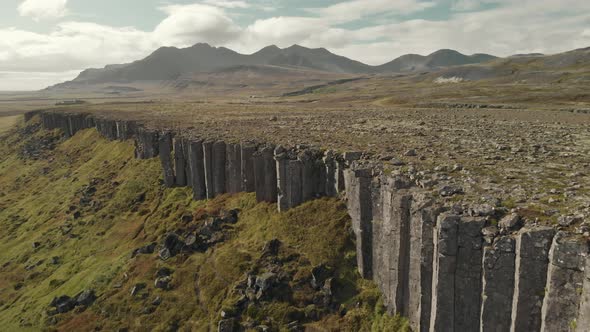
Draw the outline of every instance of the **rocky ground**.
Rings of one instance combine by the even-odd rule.
[[[303,103],[292,100],[286,104],[273,104],[272,100],[250,104],[233,104],[221,101],[211,101],[207,103],[179,103],[165,102],[146,105],[98,105],[71,111],[85,111],[112,117],[134,119],[158,128],[174,128],[188,135],[237,141],[270,142],[289,146],[308,145],[344,152],[349,151],[363,152],[363,158],[382,163],[384,171],[405,173],[417,178],[424,187],[439,191],[442,185],[453,185],[461,189],[459,195],[449,195],[455,201],[481,202],[496,208],[518,209],[532,222],[557,223],[560,216],[567,216],[569,220],[579,220],[590,215],[590,115],[562,108],[558,105],[541,107],[523,105],[466,103],[420,103],[395,107],[378,105],[374,101],[369,109],[360,99],[346,106],[341,99],[338,108],[328,107],[332,93],[313,95],[316,101]],[[563,220],[564,226],[571,223]]]

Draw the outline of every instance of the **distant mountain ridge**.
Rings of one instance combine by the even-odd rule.
[[[380,74],[400,72],[425,71],[461,65],[479,63],[497,59],[493,55],[483,54],[465,55],[453,50],[440,50],[427,56],[411,54],[402,56],[388,63],[378,66],[372,66],[332,53],[324,48],[311,49],[297,45],[282,49],[274,45],[266,47],[255,53],[249,55],[241,54],[224,47],[213,47],[208,44],[200,43],[187,48],[164,47],[160,48],[145,58],[128,64],[114,65],[109,65],[101,69],[88,69],[83,71],[72,81],[56,85],[61,86],[81,84],[124,83],[138,81],[163,81],[174,80],[189,73],[210,72],[236,66],[265,65],[348,74]]]

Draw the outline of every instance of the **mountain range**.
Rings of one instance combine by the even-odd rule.
[[[453,50],[443,49],[426,56],[411,54],[405,55],[379,66],[372,66],[332,53],[324,48],[311,49],[297,45],[282,49],[274,45],[266,47],[255,53],[247,55],[238,53],[225,47],[213,47],[204,43],[200,43],[187,48],[164,47],[160,48],[145,58],[128,64],[108,65],[100,69],[88,69],[83,71],[72,81],[60,84],[55,87],[81,84],[124,83],[140,81],[164,81],[175,80],[184,75],[195,73],[212,72],[236,66],[270,66],[347,74],[382,74],[419,71],[426,71],[461,65],[483,63],[497,58],[493,55],[483,54],[465,55]]]

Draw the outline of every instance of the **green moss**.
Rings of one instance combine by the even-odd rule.
[[[322,325],[353,331],[356,326],[368,331],[393,327],[402,331],[405,323],[401,318],[388,316],[379,304],[380,295],[374,284],[360,278],[356,270],[355,248],[350,233],[350,219],[342,202],[335,199],[321,199],[309,202],[286,213],[278,213],[274,204],[256,203],[255,194],[224,195],[209,201],[193,201],[190,188],[165,188],[161,185],[159,160],[134,160],[132,142],[113,142],[102,139],[95,130],[85,130],[60,143],[42,159],[36,160],[19,157],[22,145],[59,133],[39,131],[24,137],[13,131],[0,145],[0,262],[0,320],[6,330],[34,330],[55,328],[61,330],[115,330],[122,327],[138,330],[162,331],[177,328],[201,331],[214,329],[222,310],[236,311],[234,287],[244,280],[248,271],[265,269],[258,265],[264,243],[278,238],[282,243],[279,259],[285,262],[282,267],[293,276],[294,282],[308,278],[314,265],[325,264],[333,269],[338,287],[334,300],[348,313],[343,316],[310,306],[307,291],[295,291],[283,300],[260,303],[247,309],[243,316],[258,320],[267,319],[280,329],[293,319],[315,310]],[[184,227],[181,217],[190,213],[196,218],[230,209],[240,209],[239,221],[226,231],[225,241],[202,253],[182,254],[163,262],[154,255],[130,256],[134,249],[155,241],[159,242],[168,233]],[[96,290],[97,302],[85,311],[57,315],[53,324],[46,312],[54,296],[75,294],[88,288]],[[162,266],[174,270],[171,290],[166,291],[153,287],[156,271]],[[138,282],[148,286],[134,297],[129,293]],[[155,308],[151,303],[156,296],[161,298],[161,304]]]

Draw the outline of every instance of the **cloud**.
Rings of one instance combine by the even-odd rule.
[[[39,21],[45,19],[53,19],[60,18],[66,16],[67,12],[67,0],[25,0],[18,6],[17,10],[21,16],[30,17],[35,21]]]
[[[10,72],[10,79],[27,76],[21,73],[30,72],[31,76],[27,84],[65,76],[60,74],[115,63],[124,63],[143,58],[161,46],[185,47],[202,41],[217,46],[225,46],[243,53],[251,53],[271,44],[285,47],[295,44],[311,47],[326,47],[332,52],[371,64],[382,64],[406,53],[428,54],[442,48],[452,48],[467,54],[483,52],[501,56],[531,52],[554,53],[590,46],[590,1],[566,0],[523,0],[516,2],[505,0],[472,0],[479,5],[494,2],[493,9],[452,12],[447,20],[408,19],[386,22],[366,19],[375,25],[362,28],[343,28],[339,23],[360,17],[379,16],[380,12],[416,13],[432,3],[414,0],[389,1],[375,0],[357,0],[317,9],[314,15],[280,16],[257,20],[242,27],[232,19],[235,9],[241,9],[240,1],[215,1],[216,6],[201,3],[186,5],[168,5],[160,8],[167,16],[152,30],[142,30],[132,27],[114,27],[92,23],[71,21],[58,23],[48,33],[40,33],[14,28],[0,28],[0,72]],[[270,2],[241,1],[253,8]],[[34,76],[45,77],[35,81]]]
[[[308,12],[315,14],[325,19],[336,22],[345,22],[358,20],[366,16],[382,13],[392,13],[400,15],[405,15],[422,11],[435,5],[435,2],[431,1],[409,0],[398,0],[394,1],[388,0],[355,0],[338,3],[324,8],[308,8]]]
[[[477,0],[454,0],[452,4],[451,9],[455,11],[469,11],[474,10],[479,8],[481,3]]]
[[[169,45],[180,46],[186,46],[194,44],[198,42],[206,42],[214,44],[222,44],[237,38],[241,30],[233,21],[222,8],[199,4],[193,4],[189,5],[170,5],[159,8],[169,15],[153,30],[153,37],[157,40]]]
[[[75,78],[80,73],[76,70],[71,71],[59,72],[32,72],[28,71],[22,72],[14,72],[0,71],[0,91],[19,91],[36,90],[40,89]]]
[[[232,8],[230,9],[237,8],[243,9],[246,8],[250,8],[251,6],[250,4],[244,1],[234,1],[214,0],[204,0],[203,3],[208,5],[225,8]]]

